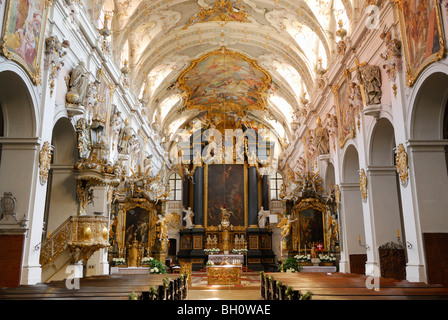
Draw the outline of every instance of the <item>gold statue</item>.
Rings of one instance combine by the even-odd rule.
[[[291,220],[290,215],[288,215],[283,218],[278,225],[278,227],[282,229],[281,233],[282,239],[282,241],[286,239],[287,236],[289,236],[292,226],[292,223],[298,219]]]
[[[130,248],[129,250],[128,261],[128,266],[131,267],[137,267],[138,263],[138,242],[136,238],[135,239],[136,234],[134,234],[134,238],[133,243]]]

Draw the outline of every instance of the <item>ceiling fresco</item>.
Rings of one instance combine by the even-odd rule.
[[[278,137],[292,141],[294,117],[304,105],[301,101],[313,99],[318,87],[316,79],[335,59],[338,24],[348,30],[359,5],[365,5],[364,0],[146,0],[82,0],[98,29],[106,27],[111,29],[112,58],[129,67],[130,86],[141,101],[145,101],[145,115],[150,123],[159,120],[161,133],[167,139],[206,109],[220,104],[231,110],[241,109],[248,111],[247,116],[270,127]],[[233,54],[219,54],[221,48]]]

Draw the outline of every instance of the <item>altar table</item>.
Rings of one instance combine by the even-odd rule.
[[[236,265],[241,264],[241,266],[244,262],[244,255],[234,254],[224,254],[218,255],[220,254],[216,254],[214,255],[210,255],[208,256],[208,260],[213,262],[216,266],[224,262],[228,262],[227,263]]]
[[[301,272],[316,272],[333,273],[337,271],[337,270],[336,266],[303,266]]]
[[[237,285],[241,284],[242,269],[241,265],[237,266],[233,265],[219,265],[215,266],[207,266],[207,277],[209,285],[227,285],[225,284],[233,285]]]
[[[111,267],[110,275],[111,274],[149,274],[149,267]]]

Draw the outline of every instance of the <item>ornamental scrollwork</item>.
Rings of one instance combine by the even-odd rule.
[[[51,153],[51,146],[50,144],[47,140],[43,145],[39,154],[39,173],[40,181],[41,185],[45,185],[48,180],[49,171],[50,169],[52,156]]]
[[[396,165],[397,171],[399,175],[400,181],[403,187],[406,187],[408,182],[409,175],[408,170],[408,157],[405,149],[403,145],[404,144],[399,144],[397,148],[396,149]]]
[[[360,187],[362,199],[364,203],[367,202],[367,177],[364,169],[361,169],[360,172],[360,180],[359,178],[360,183]]]

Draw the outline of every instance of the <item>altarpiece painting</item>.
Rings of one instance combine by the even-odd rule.
[[[210,165],[206,166],[206,195],[205,199],[206,209],[206,226],[217,226],[222,222],[221,211],[221,207],[225,206],[230,215],[230,223],[234,226],[246,226],[246,197],[246,186],[247,177],[245,165],[231,164],[233,165]]]
[[[298,250],[309,250],[318,244],[322,244],[322,248],[324,251],[328,250],[326,221],[325,217],[326,213],[325,204],[322,199],[310,198],[302,198],[294,207],[293,214],[297,219],[295,231],[293,231],[293,242],[297,241]]]
[[[156,238],[156,231],[157,215],[153,204],[147,201],[134,202],[133,200],[125,203],[121,203],[118,205],[117,230],[117,236],[116,238],[119,245],[119,249],[123,254],[133,243],[135,239],[141,247],[149,250],[154,246]]]

